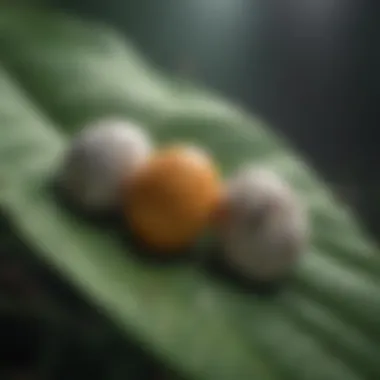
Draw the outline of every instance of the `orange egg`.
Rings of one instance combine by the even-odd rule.
[[[166,147],[153,155],[137,173],[126,197],[126,207],[125,211],[131,228],[144,242],[155,250],[164,251],[176,251],[189,245],[196,239],[206,225],[219,200],[221,189],[221,183],[218,171],[210,156],[200,148],[184,145]]]

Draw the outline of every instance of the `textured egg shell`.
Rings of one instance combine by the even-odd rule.
[[[264,168],[252,167],[241,170],[232,178],[227,183],[224,201],[221,206],[224,210],[224,219],[220,220],[219,231],[223,258],[230,268],[236,270],[245,277],[261,281],[274,281],[287,275],[293,268],[306,246],[308,235],[308,224],[306,210],[289,185],[273,172]]]
[[[61,184],[71,198],[85,208],[94,211],[104,211],[114,207],[119,200],[120,184],[124,182],[124,189],[128,186],[137,169],[148,157],[152,150],[152,143],[150,137],[144,129],[130,122],[115,120],[105,120],[86,127],[74,138],[65,158],[64,164],[61,173]]]
[[[148,245],[155,250],[164,251],[175,251],[185,247],[193,242],[205,226],[220,197],[221,184],[218,171],[211,157],[200,148],[189,146],[172,146],[158,152],[139,170],[131,187],[131,191],[126,203],[126,211],[130,225],[135,233]]]

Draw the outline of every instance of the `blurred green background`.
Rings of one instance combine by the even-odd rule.
[[[334,189],[358,210],[371,231],[377,236],[380,232],[379,195],[380,188],[376,131],[378,119],[377,109],[379,92],[377,35],[378,13],[373,1],[348,1],[277,0],[270,2],[262,0],[121,0],[97,1],[51,0],[47,6],[103,21],[119,28],[157,65],[168,71],[214,88],[269,120],[275,128],[293,141],[309,160],[324,176]],[[1,331],[2,352],[1,379],[168,379],[171,375],[132,343],[124,348],[115,332],[50,274],[28,261],[27,250],[4,224],[0,248],[2,262]],[[14,2],[8,1],[0,5],[5,7]]]

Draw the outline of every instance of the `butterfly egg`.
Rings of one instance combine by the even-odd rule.
[[[151,157],[138,172],[133,183],[125,204],[126,212],[130,227],[139,238],[152,249],[164,253],[176,252],[191,245],[208,222],[210,216],[219,201],[221,186],[218,171],[210,155],[199,147],[187,145],[177,145],[164,148]]]
[[[68,197],[73,201],[88,211],[105,212],[115,209],[120,199],[121,184],[123,183],[123,191],[127,190],[137,169],[144,163],[152,151],[152,143],[148,134],[139,126],[127,121],[109,119],[88,125],[74,138],[65,157],[60,174],[60,182]]]
[[[222,250],[222,258],[229,268],[240,274],[245,278],[261,282],[269,282],[281,280],[289,274],[295,265],[300,255],[306,247],[308,236],[308,223],[306,210],[290,186],[272,171],[265,168],[252,166],[241,170],[227,182],[223,201],[221,202],[217,224],[217,232]]]

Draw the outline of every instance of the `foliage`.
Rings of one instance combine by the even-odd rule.
[[[365,237],[351,215],[335,202],[325,186],[279,137],[273,135],[265,125],[237,107],[200,88],[167,77],[145,62],[129,43],[105,28],[61,15],[7,10],[0,13],[0,90],[2,94],[0,105],[0,206],[13,232],[30,250],[28,256],[51,268],[121,332],[162,361],[190,378],[210,380],[260,379],[329,380],[374,379],[380,375],[380,327],[378,320],[380,309],[379,284],[380,262],[376,247]],[[71,134],[87,121],[109,115],[124,116],[144,123],[159,142],[182,139],[200,143],[211,149],[226,175],[240,163],[252,160],[271,166],[292,183],[309,205],[313,229],[312,244],[293,282],[278,296],[265,299],[243,292],[205,270],[199,261],[169,266],[154,265],[136,258],[137,248],[124,238],[115,224],[98,225],[75,215],[57,200],[51,186],[55,171]]]

